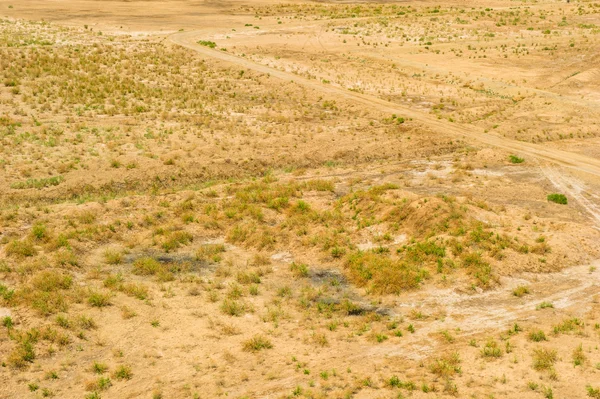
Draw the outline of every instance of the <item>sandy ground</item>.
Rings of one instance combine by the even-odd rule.
[[[504,1],[446,2],[156,1],[0,1],[0,146],[0,372],[0,398],[47,397],[84,398],[356,398],[445,397],[568,398],[600,397],[600,307],[599,302],[600,156],[598,152],[600,7],[591,1],[518,3]],[[546,200],[549,193],[565,194],[569,204],[561,205]]]

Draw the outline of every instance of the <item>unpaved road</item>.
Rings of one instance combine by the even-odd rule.
[[[393,114],[398,114],[422,123],[434,130],[491,146],[503,149],[516,154],[528,155],[595,176],[600,178],[600,160],[582,155],[556,149],[548,148],[541,145],[519,141],[487,133],[475,127],[446,121],[441,121],[424,112],[416,110],[369,95],[354,92],[338,87],[322,83],[256,63],[244,58],[233,55],[223,51],[216,50],[197,44],[202,35],[200,31],[174,33],[168,37],[171,42],[181,46],[195,51],[205,56],[235,64],[241,67],[263,73],[276,78],[288,81],[292,81],[325,94],[353,101],[377,110]]]

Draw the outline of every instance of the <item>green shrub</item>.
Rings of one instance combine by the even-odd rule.
[[[541,330],[534,330],[536,331],[531,331],[528,336],[528,338],[532,341],[537,342],[546,341],[547,339],[545,333]]]
[[[209,41],[201,40],[197,42],[197,43],[203,46],[209,47],[210,48],[214,48],[216,47],[216,43],[212,41]]]
[[[32,238],[36,240],[42,240],[46,238],[47,238],[47,229],[45,225],[41,223],[37,223],[32,227],[31,236]]]
[[[241,302],[233,300],[225,299],[221,306],[221,311],[226,314],[232,316],[240,316],[244,314],[247,310],[245,304]]]
[[[412,263],[400,260],[395,260],[385,256],[371,252],[359,252],[348,255],[345,265],[349,271],[350,277],[354,282],[360,286],[368,286],[375,292],[383,294],[397,294],[403,291],[417,288],[423,280],[428,277],[428,272],[417,264]]]
[[[163,242],[162,247],[165,251],[165,252],[169,252],[182,246],[187,244],[193,240],[193,236],[189,233],[184,231],[175,231],[169,235],[165,242]]]
[[[533,350],[533,368],[538,371],[546,370],[550,370],[558,359],[557,352],[553,350],[542,348],[538,348]]]
[[[106,264],[115,265],[120,264],[122,261],[122,254],[121,252],[117,250],[113,250],[109,249],[104,252],[104,256]]]
[[[33,346],[29,341],[25,343],[21,344],[10,353],[7,360],[8,364],[15,368],[20,369],[24,368],[35,359],[35,355],[34,351]]]
[[[54,186],[58,185],[64,181],[64,176],[56,176],[54,177],[38,179],[29,179],[23,182],[19,182],[11,184],[11,188],[16,189],[25,189],[34,188],[41,189],[47,187]]]
[[[10,316],[6,316],[2,318],[2,325],[7,328],[11,328],[13,325],[14,324],[12,319]]]
[[[144,257],[138,259],[134,262],[132,272],[138,275],[155,275],[161,270],[162,266],[160,262],[153,258],[149,257]]]
[[[111,304],[110,298],[111,298],[110,294],[106,293],[96,292],[91,292],[89,296],[88,297],[88,303],[93,307],[103,307],[110,306]]]
[[[524,163],[524,158],[521,158],[515,155],[510,155],[509,158],[510,162],[514,164]]]
[[[226,251],[225,245],[221,244],[203,244],[196,252],[196,259],[200,261],[208,261],[217,262],[221,261],[221,254]]]
[[[71,276],[57,271],[48,270],[37,273],[33,278],[32,281],[32,286],[37,290],[47,292],[52,292],[60,290],[64,290],[69,289],[72,285],[73,280]]]
[[[436,359],[430,364],[429,368],[432,373],[440,377],[446,378],[450,378],[456,374],[461,372],[460,363],[460,358],[458,352],[453,352]]]
[[[121,380],[128,380],[132,378],[133,374],[130,367],[125,365],[120,365],[122,366],[117,367],[113,374],[113,378]]]
[[[547,200],[554,203],[566,205],[568,202],[567,198],[564,194],[552,193],[554,194],[550,194],[547,196]]]
[[[254,337],[248,340],[243,343],[243,350],[251,352],[257,352],[264,349],[271,349],[273,346],[269,339],[261,335],[255,335]]]
[[[36,255],[37,251],[30,240],[13,240],[7,244],[5,250],[7,255],[11,256],[20,257],[30,257]]]
[[[582,330],[585,324],[581,320],[577,318],[572,319],[567,319],[563,321],[563,322],[559,324],[554,326],[553,329],[554,334],[569,333],[578,330]]]
[[[516,287],[513,291],[513,295],[517,297],[521,297],[529,293],[530,292],[528,287],[523,285]]]
[[[498,345],[498,344],[495,340],[491,339],[489,339],[484,346],[481,351],[482,356],[486,358],[498,358],[502,356],[502,350]]]
[[[600,399],[600,388],[595,388],[590,385],[588,385],[587,387],[586,385],[587,395],[589,397],[595,399]]]
[[[304,264],[305,263],[299,264],[298,264],[294,262],[290,265],[290,270],[291,270],[295,277],[306,277],[310,274],[309,273],[308,265]]]

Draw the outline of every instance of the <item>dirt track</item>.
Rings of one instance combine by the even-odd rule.
[[[455,123],[442,122],[425,113],[369,95],[352,92],[334,86],[328,85],[266,66],[220,51],[210,49],[196,43],[200,38],[199,32],[183,32],[168,36],[171,42],[195,51],[209,57],[236,64],[245,68],[284,80],[293,81],[326,94],[339,96],[356,102],[391,114],[396,113],[423,123],[435,130],[454,135],[519,154],[525,154],[566,167],[600,177],[600,160],[569,152],[548,148],[541,145],[518,141],[486,133],[476,128]]]

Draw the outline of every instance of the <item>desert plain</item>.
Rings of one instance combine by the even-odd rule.
[[[0,0],[0,398],[438,398],[600,398],[600,2],[583,0],[367,1]]]

